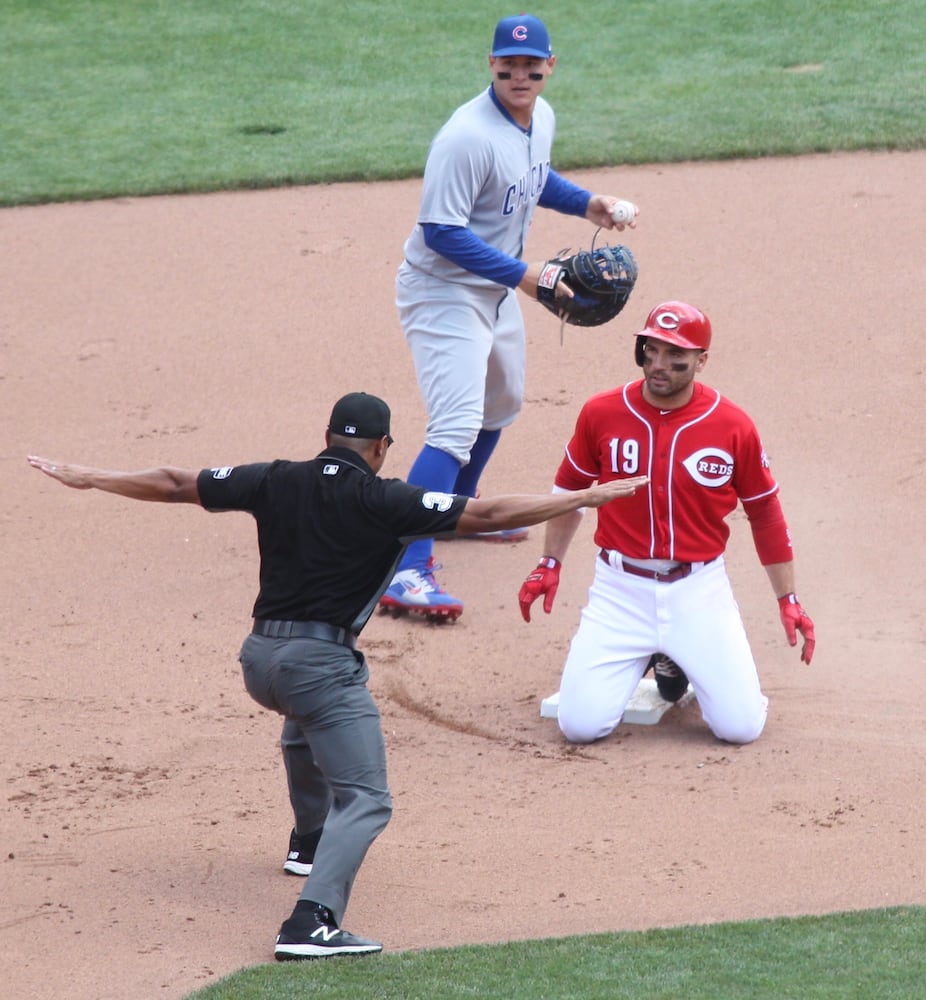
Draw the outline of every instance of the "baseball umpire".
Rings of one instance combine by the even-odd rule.
[[[516,289],[537,300],[539,288],[560,293],[560,300],[571,298],[557,279],[563,268],[543,262],[527,264],[521,258],[536,207],[584,218],[604,229],[625,228],[611,216],[618,199],[589,192],[561,176],[549,166],[556,122],[552,108],[541,95],[556,63],[546,25],[533,15],[519,14],[498,21],[488,61],[492,82],[486,90],[457,109],[435,136],[427,155],[418,220],[404,246],[404,258],[396,277],[396,304],[428,415],[425,443],[411,467],[407,480],[432,490],[476,496],[480,479],[504,429],[516,419],[522,405],[526,358],[524,323]],[[463,601],[445,591],[436,581],[432,539],[426,538],[411,544],[381,602],[393,614],[409,613],[438,621],[455,620],[463,611]],[[527,534],[521,529],[499,533],[475,533],[486,540],[521,541]]]
[[[796,597],[792,544],[768,460],[751,418],[717,391],[694,380],[707,363],[712,331],[707,315],[687,302],[669,301],[655,306],[636,338],[635,357],[644,377],[592,397],[583,406],[555,478],[555,491],[561,493],[645,473],[650,484],[615,511],[603,507],[598,514],[594,579],[562,672],[559,696],[559,727],[568,740],[581,744],[605,737],[616,728],[654,653],[659,655],[656,673],[662,691],[667,672],[677,674],[676,698],[691,682],[705,721],[718,739],[743,744],[759,738],[768,711],[747,637],[725,569],[724,553],[730,530],[724,521],[740,502],[749,520],[755,547],[774,591],[788,641],[793,647],[802,634],[802,660],[809,664],[815,647],[814,625]],[[559,580],[561,563],[582,517],[579,510],[547,523],[543,557],[518,594],[522,615],[529,622],[531,604],[543,594],[545,612],[551,611]]]
[[[211,512],[237,510],[254,515],[260,557],[258,594],[253,609],[253,627],[239,651],[245,686],[254,701],[284,716],[282,745],[299,848],[295,852],[308,875],[300,900],[276,937],[275,958],[283,960],[378,952],[383,945],[340,929],[356,874],[368,849],[392,816],[380,713],[367,689],[368,666],[356,643],[408,540],[417,536],[499,530],[534,524],[585,505],[595,507],[643,487],[646,477],[630,478],[559,496],[511,495],[481,500],[433,492],[379,476],[390,445],[390,411],[383,399],[363,393],[351,393],[335,402],[325,436],[326,448],[308,461],[279,461],[193,470],[167,467],[135,472],[118,472],[27,457],[32,466],[73,489],[94,489],[137,500],[197,504]]]

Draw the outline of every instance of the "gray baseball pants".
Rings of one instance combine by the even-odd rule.
[[[384,739],[379,712],[366,685],[369,674],[363,653],[335,643],[313,638],[279,639],[250,634],[243,643],[240,656],[245,686],[253,700],[285,717],[281,742],[294,812],[300,827],[305,823],[308,831],[325,824],[301,898],[325,905],[340,923],[349,900],[353,882],[371,844],[391,819],[392,805],[387,779]]]

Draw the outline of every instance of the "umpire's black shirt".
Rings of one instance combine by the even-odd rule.
[[[255,618],[324,622],[359,633],[390,581],[407,542],[416,537],[430,537],[453,532],[468,498],[430,492],[400,480],[378,478],[361,456],[347,448],[332,447],[307,462],[278,461],[201,470],[197,480],[201,505],[209,511],[244,510],[256,518],[260,556],[260,590],[252,611]]]

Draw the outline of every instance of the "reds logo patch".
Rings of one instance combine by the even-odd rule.
[[[727,452],[721,449],[712,447],[706,447],[694,453],[682,462],[683,466],[697,483],[708,488],[716,488],[726,485],[730,480],[734,472],[734,461],[732,456]]]

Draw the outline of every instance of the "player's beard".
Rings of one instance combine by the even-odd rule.
[[[691,363],[685,365],[685,372],[674,370],[675,366],[661,369],[656,373],[648,371],[648,366],[644,363],[644,377],[647,397],[656,405],[664,409],[674,408],[682,405],[690,399],[695,375],[695,365]]]

